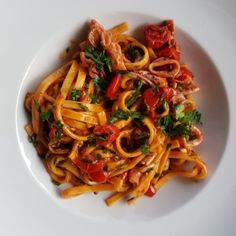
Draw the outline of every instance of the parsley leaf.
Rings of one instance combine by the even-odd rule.
[[[77,89],[72,89],[71,92],[71,99],[74,101],[76,101],[80,98],[82,91]]]
[[[111,66],[112,64],[111,58],[107,56],[104,50],[102,51],[101,51],[90,46],[85,49],[85,53],[86,57],[92,60],[95,64],[98,71],[103,71],[106,67],[110,73],[112,70]]]
[[[143,85],[143,81],[141,81],[143,80],[139,81],[138,85],[133,94],[131,98],[126,102],[126,106],[129,107],[133,105],[136,101],[140,95],[140,92]]]
[[[88,141],[93,142],[97,140],[106,141],[107,139],[107,137],[103,135],[99,136],[90,136],[88,137]]]
[[[88,111],[88,107],[85,105],[81,103],[79,105],[82,110],[87,111]]]
[[[56,128],[58,129],[62,129],[63,127],[63,125],[60,120],[57,120],[56,123]]]
[[[40,117],[43,122],[48,121],[52,118],[52,111],[50,110],[48,110],[44,112],[41,112]]]
[[[35,99],[34,101],[35,109],[38,111],[40,111],[40,105]]]
[[[128,113],[131,118],[134,119],[142,119],[140,120],[144,119],[144,115],[143,115],[139,113],[134,111],[131,111]]]
[[[89,94],[90,99],[91,98],[93,103],[99,103],[100,101],[99,97],[97,95],[93,94]]]
[[[98,160],[102,160],[103,159],[101,154],[100,153],[96,153],[96,157]]]
[[[144,119],[144,115],[141,114],[137,112],[132,111],[126,112],[121,109],[116,110],[114,113],[112,113],[109,119],[109,121],[111,124],[115,122],[119,119],[122,119],[127,120],[130,116],[133,119]]]
[[[108,83],[108,80],[106,80],[102,78],[97,76],[97,78],[96,76],[93,80],[95,87],[96,91],[98,92],[105,93]]]
[[[167,108],[167,103],[166,99],[162,98],[160,100],[164,109],[166,110]]]
[[[116,170],[122,170],[128,167],[126,166],[128,165],[122,164],[120,166],[119,164],[116,168]]]
[[[109,119],[109,120],[111,124],[115,122],[119,119],[123,119],[126,120],[130,117],[129,116],[126,112],[121,109],[116,110],[114,113],[111,114],[111,115]]]
[[[149,152],[149,145],[147,140],[143,145],[140,146],[141,152],[145,155],[147,155]]]
[[[157,92],[159,88],[159,84],[155,84],[152,89],[154,91],[152,92]]]
[[[178,119],[182,124],[191,125],[192,123],[201,124],[201,113],[196,110],[191,110],[193,111],[188,111],[184,112],[184,116],[182,118]]]

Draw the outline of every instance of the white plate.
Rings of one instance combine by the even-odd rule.
[[[180,1],[171,3],[152,1],[148,4],[144,1],[138,2],[121,1],[112,3],[102,0],[96,8],[88,3],[75,1],[53,2],[41,1],[35,5],[29,2],[22,2],[18,5],[5,2],[0,11],[0,25],[4,29],[2,42],[0,47],[2,75],[1,98],[1,126],[2,160],[0,170],[1,183],[0,208],[1,212],[0,229],[0,235],[47,235],[84,234],[89,235],[96,234],[109,235],[154,233],[168,235],[211,235],[234,235],[234,230],[236,185],[234,167],[236,163],[235,158],[235,146],[233,140],[235,136],[236,125],[231,121],[235,120],[235,108],[232,103],[235,99],[234,61],[236,32],[234,28],[235,21],[233,16],[236,4],[207,1],[198,4],[193,1]],[[111,208],[106,207],[103,201],[104,195],[87,195],[67,201],[60,199],[56,191],[32,147],[28,142],[23,129],[26,118],[22,105],[24,93],[33,87],[41,80],[42,76],[54,69],[59,62],[58,55],[68,44],[68,40],[79,32],[86,21],[92,17],[98,19],[101,23],[108,27],[125,20],[129,21],[131,31],[148,22],[155,22],[161,19],[174,18],[177,28],[177,36],[183,52],[183,61],[189,64],[202,91],[196,96],[198,107],[203,114],[203,130],[205,139],[199,150],[209,168],[209,176],[206,181],[198,183],[192,183],[181,180],[171,181],[159,193],[154,199],[144,198],[131,207],[121,203]]]

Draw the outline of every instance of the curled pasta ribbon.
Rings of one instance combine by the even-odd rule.
[[[149,71],[158,76],[162,77],[173,78],[179,73],[180,69],[180,65],[178,61],[173,59],[165,58],[162,57],[155,60],[151,63],[149,65]],[[166,69],[161,69],[164,67],[169,67]],[[161,68],[159,71],[158,68]]]
[[[37,89],[34,95],[34,101],[38,103],[40,107],[42,105],[43,97],[44,93],[46,92],[50,85],[59,81],[62,77],[66,75],[73,61],[71,61],[54,72],[44,79],[37,88]],[[37,135],[39,131],[40,121],[39,112],[36,108],[34,104],[32,102],[31,112],[32,110],[32,123],[35,134]]]
[[[191,147],[196,146],[198,146],[203,140],[203,135],[201,131],[194,125],[192,125],[191,128],[191,135],[195,138],[192,140],[187,141],[187,146]]]
[[[132,152],[127,152],[127,151],[123,149],[122,144],[121,146],[122,140],[123,138],[127,138],[131,136],[132,130],[123,130],[125,131],[121,131],[120,134],[116,140],[116,146],[118,153],[120,153],[123,157],[128,158],[136,157],[141,155],[142,153],[140,149],[137,150]],[[143,120],[144,126],[145,124],[149,131],[149,144],[151,144],[153,142],[155,134],[156,134],[156,129],[153,124],[149,118],[144,118]]]
[[[77,177],[78,179],[81,175],[78,169],[67,157],[60,155],[51,155],[46,157],[44,162],[45,164],[46,169],[50,175],[52,179],[56,182],[61,184],[63,183],[67,183],[78,184],[78,180],[76,180]]]

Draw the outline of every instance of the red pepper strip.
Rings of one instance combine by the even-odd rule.
[[[119,89],[121,85],[121,79],[122,75],[120,74],[118,74],[114,76],[111,80],[110,84],[109,84],[107,89],[106,92],[105,96],[108,98],[114,97],[114,96]]]

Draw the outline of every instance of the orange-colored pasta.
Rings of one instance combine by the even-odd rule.
[[[147,25],[144,29],[145,44],[132,36],[123,33],[128,30],[128,23],[122,23],[106,31],[97,21],[91,20],[87,41],[77,42],[80,47],[66,64],[45,78],[38,86],[36,90],[26,95],[24,105],[31,115],[31,119],[25,127],[26,132],[35,146],[38,153],[43,159],[47,171],[56,184],[70,183],[72,186],[60,192],[64,199],[90,192],[108,191],[113,193],[106,200],[106,204],[110,206],[122,199],[126,199],[129,205],[145,194],[150,197],[154,195],[156,191],[174,177],[179,176],[196,180],[203,180],[207,174],[207,169],[199,154],[192,149],[203,141],[203,134],[196,124],[200,122],[200,114],[196,109],[197,105],[191,94],[199,90],[195,83],[192,73],[185,64],[180,63],[180,52],[176,42],[173,21],[168,21],[155,25]],[[122,71],[116,70],[123,67]]]

